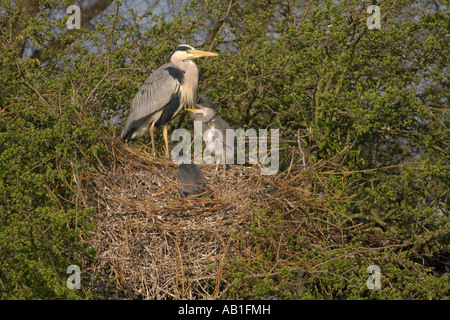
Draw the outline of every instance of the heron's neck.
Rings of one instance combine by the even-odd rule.
[[[181,69],[184,73],[184,78],[181,100],[182,104],[190,103],[194,103],[195,99],[195,94],[197,89],[198,81],[198,72],[197,65],[191,60],[183,61]]]
[[[215,117],[216,113],[213,109],[208,108],[204,108],[206,109],[202,109],[205,110],[203,117],[203,121],[209,121]]]

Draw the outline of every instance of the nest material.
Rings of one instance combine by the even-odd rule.
[[[144,150],[138,150],[115,139],[105,141],[110,159],[98,172],[89,176],[84,185],[84,196],[97,205],[96,223],[89,242],[97,250],[97,259],[90,274],[103,274],[115,283],[115,298],[140,299],[214,299],[219,297],[227,287],[223,275],[227,262],[234,257],[250,255],[252,244],[244,245],[242,241],[237,241],[235,236],[247,234],[256,212],[264,212],[269,215],[279,211],[285,216],[300,207],[303,200],[309,196],[301,187],[292,187],[287,181],[276,176],[261,176],[259,166],[229,165],[226,178],[222,177],[221,167],[217,172],[214,165],[200,165],[208,187],[214,192],[214,201],[209,198],[183,200],[179,195],[176,176],[177,168],[171,161],[153,157]],[[298,231],[303,222],[297,219],[294,224],[286,224],[286,228]]]

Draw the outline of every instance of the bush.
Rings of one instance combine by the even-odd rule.
[[[135,92],[152,71],[162,64],[179,43],[188,43],[199,48],[216,50],[221,56],[198,62],[201,76],[198,91],[213,98],[224,118],[236,128],[280,128],[280,184],[276,195],[286,186],[312,195],[304,207],[292,198],[273,199],[274,210],[248,207],[248,230],[236,236],[236,247],[247,250],[226,258],[208,295],[223,298],[380,299],[449,299],[448,140],[448,16],[441,1],[386,1],[380,4],[381,29],[367,29],[367,6],[359,1],[311,1],[306,7],[292,0],[275,0],[232,2],[227,0],[174,2],[146,2],[135,8],[127,1],[97,0],[81,6],[82,29],[67,30],[67,2],[27,0],[3,5],[1,25],[0,167],[0,291],[3,299],[56,299],[138,297],[119,288],[117,275],[107,270],[89,274],[99,263],[91,235],[99,216],[99,204],[82,192],[97,194],[89,179],[94,175],[109,173],[117,167],[116,148],[103,141],[116,140]],[[66,268],[73,264],[82,267],[83,290],[68,290]],[[381,267],[381,290],[370,290],[365,286],[369,264]],[[192,124],[183,112],[172,124],[172,129]],[[175,292],[163,298],[183,296]],[[143,158],[153,161],[142,149]]]

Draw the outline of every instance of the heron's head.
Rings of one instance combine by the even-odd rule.
[[[217,113],[217,110],[215,106],[212,102],[212,101],[207,98],[203,97],[199,97],[199,102],[200,103],[196,104],[197,109],[185,109],[190,112],[194,113],[195,117],[200,120],[203,121],[208,121],[214,117]]]
[[[174,60],[182,60],[180,61],[195,59],[193,58],[205,57],[209,57],[216,56],[219,54],[213,52],[198,50],[194,48],[191,46],[184,44],[182,44],[177,47],[171,57],[171,61]]]

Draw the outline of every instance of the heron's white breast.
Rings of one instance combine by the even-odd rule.
[[[189,60],[188,65],[184,72],[184,79],[183,83],[180,88],[181,96],[181,105],[186,106],[184,105],[194,103],[195,99],[195,94],[197,89],[198,83],[198,70],[196,65],[193,61]]]

